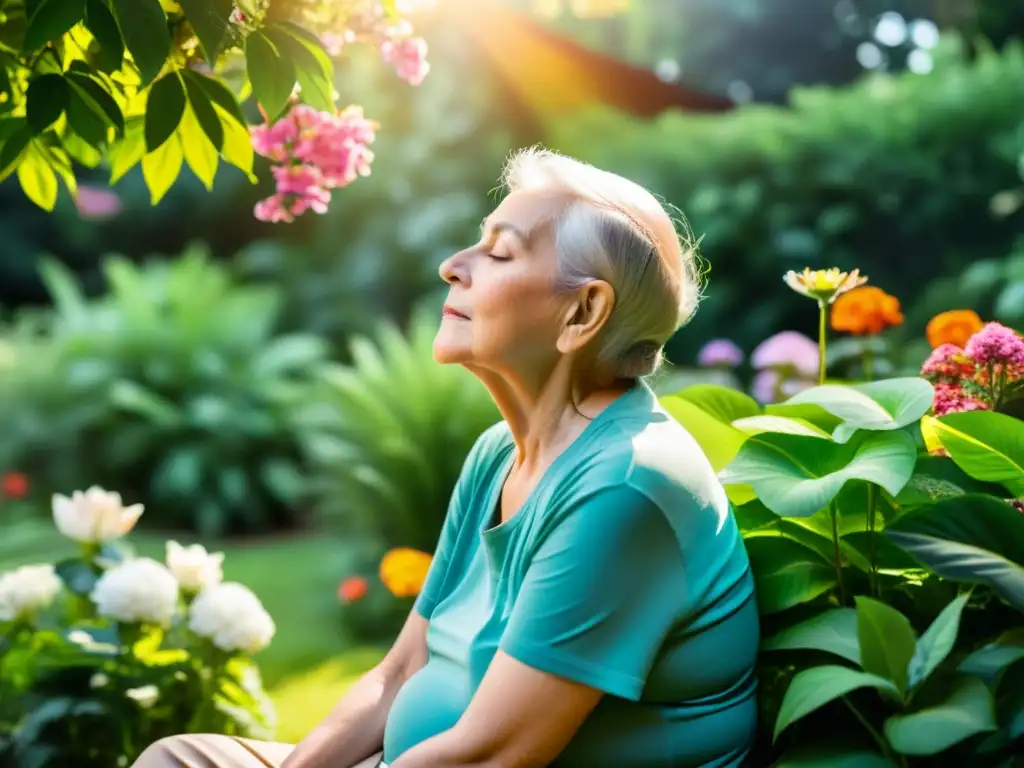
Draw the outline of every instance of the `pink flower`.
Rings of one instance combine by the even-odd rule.
[[[954,344],[944,343],[934,349],[923,364],[920,372],[921,376],[930,379],[946,379],[957,380],[966,375],[970,375],[973,371],[973,366],[963,360],[964,351]]]
[[[426,41],[420,37],[408,37],[403,39],[387,39],[380,43],[380,53],[383,59],[393,65],[399,77],[413,85],[419,85],[429,72],[430,66],[426,59],[428,50]]]
[[[741,349],[733,342],[727,339],[715,339],[705,344],[698,353],[698,365],[705,367],[716,367],[720,366],[732,368],[741,365],[744,360],[744,355]]]
[[[257,220],[273,223],[288,222],[293,221],[293,217],[287,207],[282,197],[275,194],[257,203],[254,208],[254,215]]]
[[[1024,339],[1012,329],[996,322],[989,322],[968,340],[964,352],[981,366],[1002,365],[1015,368],[1024,367]]]
[[[351,30],[346,30],[342,33],[330,32],[326,32],[320,36],[320,41],[329,56],[334,57],[340,56],[347,45],[355,41],[356,37]]]
[[[751,363],[755,369],[777,368],[794,370],[803,377],[815,377],[818,371],[819,353],[817,344],[805,335],[794,331],[783,331],[763,341],[751,354]]]
[[[122,210],[123,206],[121,199],[113,190],[79,184],[74,202],[81,218],[88,220],[104,220],[114,217]]]
[[[750,394],[760,403],[765,404],[775,402],[780,396],[779,387],[781,376],[777,370],[768,369],[759,372],[755,375],[751,384]]]
[[[959,384],[944,382],[938,382],[934,388],[933,409],[935,416],[941,416],[951,413],[979,410],[988,410],[988,406],[982,401],[967,394]]]

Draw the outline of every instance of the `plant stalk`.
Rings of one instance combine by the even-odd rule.
[[[840,605],[845,605],[845,599],[842,575],[842,561],[840,549],[840,543],[838,527],[838,510],[834,501],[830,503],[829,508],[832,526],[832,533],[834,552],[834,562],[836,574],[837,586],[837,594]]]
[[[877,542],[876,519],[876,486],[872,483],[868,483],[867,489],[868,497],[868,517],[869,547],[869,578],[871,595],[879,596],[877,573]]]
[[[866,380],[871,381],[873,380],[873,353],[869,346],[865,346],[862,362],[864,376]]]
[[[825,384],[826,374],[826,343],[827,321],[827,303],[819,299],[819,372],[818,380],[819,385]]]
[[[852,703],[847,696],[843,696],[842,700],[867,731],[879,747],[882,752],[893,764],[901,766],[906,766],[906,760],[904,756],[895,754],[889,746],[884,738]]]

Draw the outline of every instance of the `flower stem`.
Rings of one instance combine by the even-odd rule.
[[[869,545],[869,573],[870,593],[878,597],[879,593],[877,579],[877,553],[876,508],[876,489],[873,483],[868,483],[867,491],[868,495],[868,519]]]
[[[838,527],[838,510],[834,501],[830,503],[829,508],[832,526],[832,531],[834,554],[834,562],[836,574],[838,600],[840,605],[845,605],[845,598],[843,586],[842,571],[842,561],[840,549],[840,543]]]
[[[862,363],[864,376],[866,380],[871,381],[873,380],[873,353],[870,347],[866,346],[863,353],[863,359]]]
[[[896,765],[903,766],[907,765],[904,757],[895,754],[889,746],[885,739],[868,721],[864,716],[852,703],[847,696],[843,696],[842,700],[861,724],[868,732],[878,746],[883,754]]]
[[[824,384],[826,376],[826,342],[827,320],[827,304],[823,301],[819,299],[819,381],[819,385]]]

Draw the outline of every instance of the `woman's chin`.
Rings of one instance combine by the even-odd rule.
[[[443,365],[452,364],[463,364],[469,362],[471,356],[468,349],[461,345],[456,345],[445,342],[441,340],[435,340],[433,347],[433,357],[436,362]]]

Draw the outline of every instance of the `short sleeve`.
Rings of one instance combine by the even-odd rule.
[[[444,587],[453,559],[456,555],[459,537],[463,529],[474,487],[478,482],[483,467],[494,455],[508,433],[507,424],[500,422],[487,430],[479,437],[467,456],[451,496],[434,555],[425,580],[413,607],[423,617],[429,619],[437,605],[444,598]]]
[[[545,538],[531,559],[500,644],[501,650],[527,665],[627,699],[638,700],[656,656],[683,605],[684,573],[680,544],[662,509],[640,491],[626,485],[602,490],[580,501]]]

